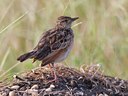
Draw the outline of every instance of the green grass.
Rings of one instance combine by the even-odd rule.
[[[97,64],[97,63],[101,64],[103,70],[105,74],[122,78],[128,79],[128,21],[128,1],[126,0],[68,0],[28,0],[30,1],[24,0],[0,0],[0,7],[1,5],[0,12],[0,77],[5,77],[22,72],[26,70],[29,70],[38,66],[39,62],[34,63],[36,64],[31,64],[32,60],[28,60],[22,63],[17,63],[16,59],[20,55],[28,51],[32,50],[37,43],[42,33],[54,26],[57,18],[62,15],[67,15],[72,17],[79,16],[80,19],[73,24],[77,24],[73,28],[75,36],[75,40],[73,49],[68,58],[63,62],[70,66],[78,68],[83,64],[88,65],[93,64]]]

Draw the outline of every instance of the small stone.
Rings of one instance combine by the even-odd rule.
[[[30,88],[33,90],[34,89],[38,89],[39,88],[38,85],[34,85]]]
[[[51,90],[55,88],[56,87],[52,84],[51,83],[50,87],[45,90],[45,91],[50,92],[48,91],[53,91]]]
[[[9,94],[9,96],[16,96],[15,91],[10,91]]]
[[[23,95],[24,96],[28,96],[28,93],[25,92]]]
[[[108,96],[110,95],[104,94],[104,96]]]
[[[106,94],[98,94],[100,95],[96,95],[99,96],[109,96]]]
[[[80,91],[81,92],[77,92],[76,95],[81,96],[85,95],[84,94],[84,93]]]
[[[51,83],[50,88],[54,88],[56,87],[52,84]]]
[[[99,94],[98,96],[105,96],[103,94]]]
[[[32,96],[38,96],[38,91],[33,91],[32,94]]]
[[[16,90],[21,86],[15,85],[11,87],[11,89]]]
[[[70,83],[71,86],[73,87],[77,86],[77,84],[75,80],[71,80]]]
[[[1,92],[3,93],[0,93],[0,96],[7,96],[7,93],[3,92],[5,93]]]

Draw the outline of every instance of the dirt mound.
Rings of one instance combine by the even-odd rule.
[[[39,68],[38,68],[20,75],[21,76],[13,76],[15,77],[11,84],[9,85],[4,86],[0,88],[0,96],[128,96],[128,81],[122,80],[121,79],[108,76],[104,76],[101,71],[100,72],[97,66],[91,66],[84,68],[81,69],[81,71],[76,70],[76,69],[64,67],[65,66],[60,66],[56,67],[56,69],[58,80],[55,82],[49,82],[49,80],[51,80],[54,78],[50,71],[50,69],[46,66],[47,67]]]

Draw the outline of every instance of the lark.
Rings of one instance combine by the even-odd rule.
[[[37,45],[33,50],[29,52],[24,54],[17,58],[18,61],[22,62],[28,59],[33,59],[33,63],[34,62],[37,60],[38,60],[42,62],[41,65],[42,66],[48,65],[52,67],[53,69],[54,67],[54,63],[57,63],[62,61],[65,60],[72,48],[74,40],[74,34],[72,29],[71,28],[72,23],[79,18],[77,17],[73,18],[66,16],[62,16],[58,17],[56,25],[51,29],[43,33],[40,40],[39,41]],[[57,77],[54,70],[54,80],[52,81],[56,80]]]

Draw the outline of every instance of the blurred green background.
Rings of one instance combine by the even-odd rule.
[[[95,64],[100,64],[104,73],[107,75],[119,77],[124,79],[128,79],[128,0],[0,0],[0,77],[2,78],[26,71],[36,67],[41,62],[37,62],[34,64],[32,64],[32,60],[28,60],[24,62],[19,64],[16,60],[18,56],[28,51],[32,50],[37,43],[42,33],[51,28],[55,25],[57,17],[64,15],[70,16],[72,17],[79,16],[80,19],[73,24],[79,24],[73,28],[75,36],[75,40],[74,45],[72,51],[68,57],[63,63],[71,67],[75,67],[79,69],[80,66],[84,64],[86,65]],[[80,24],[77,23],[83,22]]]

